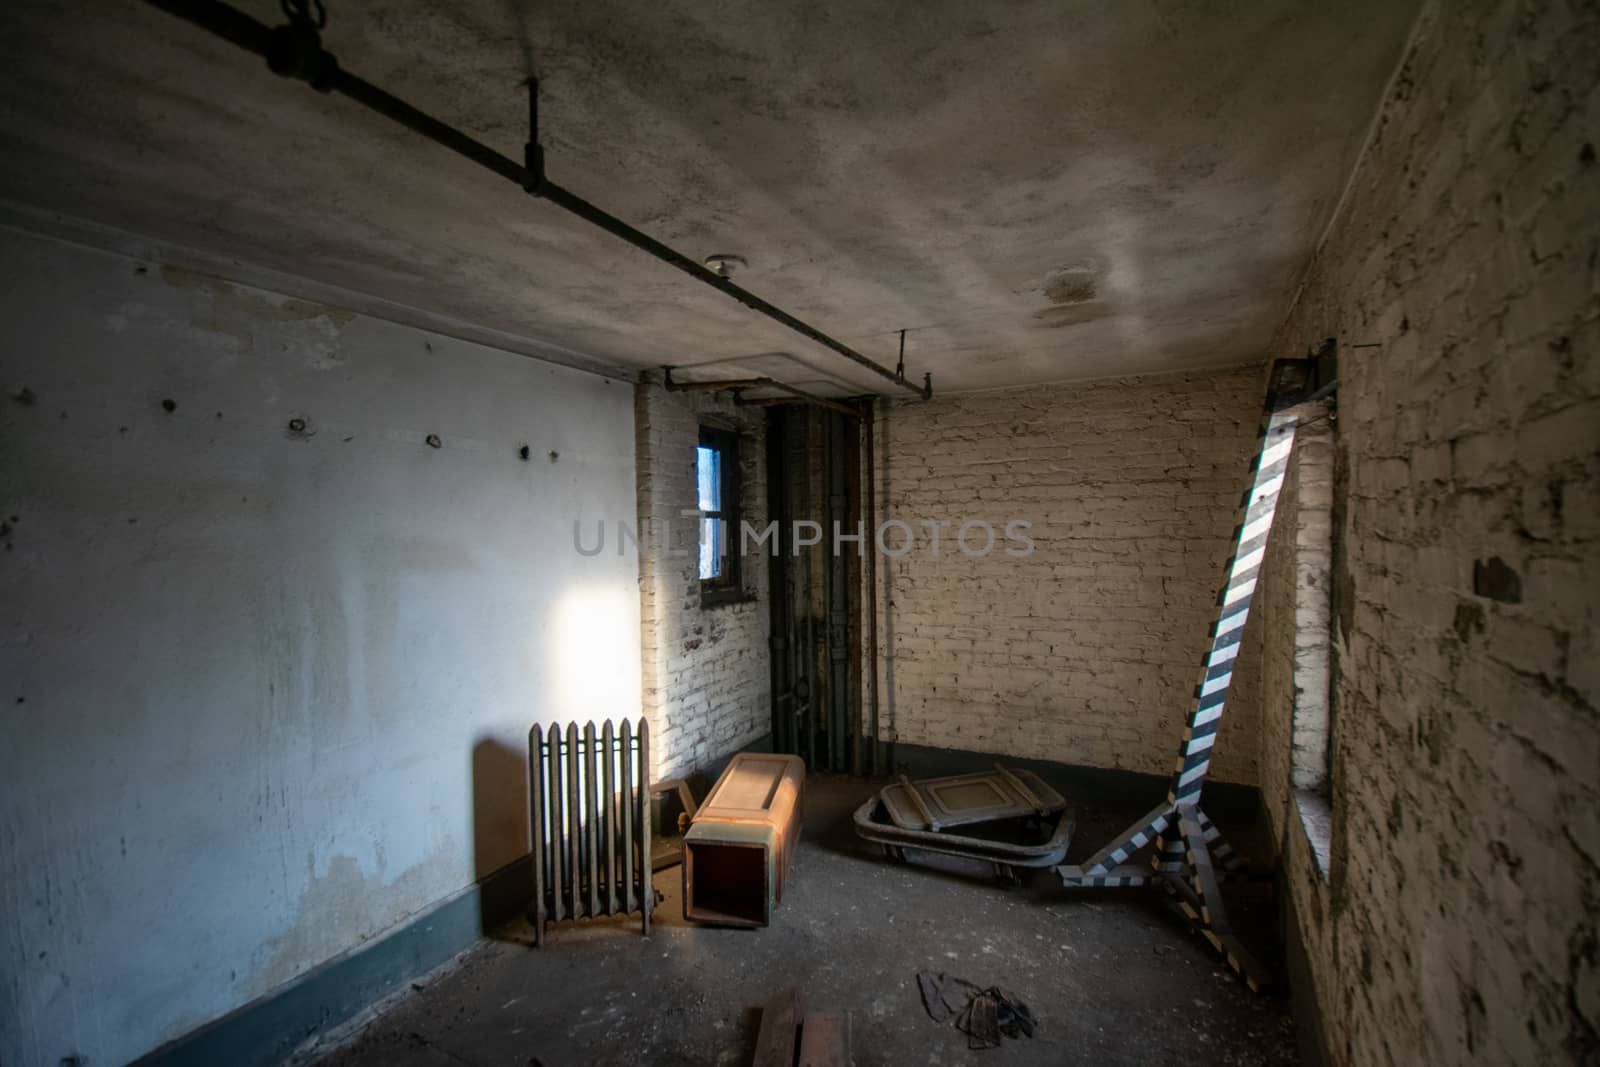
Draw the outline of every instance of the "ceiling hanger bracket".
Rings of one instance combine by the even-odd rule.
[[[545,183],[544,151],[540,142],[538,104],[539,84],[537,76],[530,73],[526,83],[529,113],[529,138],[525,145],[524,164],[527,176],[523,182],[523,190],[536,197],[542,197]]]
[[[321,93],[331,92],[340,71],[336,58],[321,46],[320,30],[326,26],[326,10],[320,0],[313,7],[304,0],[281,0],[281,6],[289,22],[270,31],[270,42],[266,58],[270,69],[276,74],[305,82]]]

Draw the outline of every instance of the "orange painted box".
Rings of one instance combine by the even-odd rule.
[[[779,901],[800,835],[805,767],[799,756],[745,753],[735,756],[707,795],[684,838],[684,906],[686,919],[702,923],[747,927],[768,925]]]

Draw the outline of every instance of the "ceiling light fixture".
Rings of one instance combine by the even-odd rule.
[[[704,266],[721,278],[731,278],[736,268],[741,268],[749,265],[744,257],[733,254],[719,254],[708,255],[703,262]]]

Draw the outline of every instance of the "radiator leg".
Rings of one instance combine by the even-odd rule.
[[[654,902],[652,850],[649,800],[650,766],[649,725],[647,719],[641,717],[639,731],[639,784],[638,791],[639,817],[642,930],[644,937],[650,935],[651,917]]]

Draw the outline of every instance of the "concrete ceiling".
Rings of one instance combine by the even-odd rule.
[[[749,5],[720,0],[368,0],[330,0],[325,42],[344,66],[518,159],[527,129],[522,80],[537,62],[549,175],[557,182],[696,257],[730,251],[749,260],[737,281],[882,361],[894,363],[897,330],[908,328],[908,371],[932,371],[940,391],[1216,366],[1261,358],[1351,168],[1418,5],[1414,0],[1207,2],[785,0]],[[272,76],[260,61],[136,0],[9,1],[0,15],[0,197],[559,345],[616,366],[699,365],[700,377],[766,372],[835,392],[887,386],[839,357],[354,104]],[[274,0],[240,0],[236,6],[273,25],[282,20]]]

